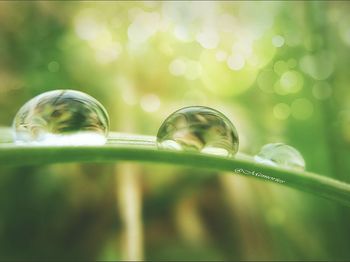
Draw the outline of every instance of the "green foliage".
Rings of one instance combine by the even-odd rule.
[[[124,173],[118,169],[123,160],[132,161],[138,179],[146,259],[279,260],[349,260],[350,216],[348,205],[348,187],[350,168],[350,140],[349,51],[350,5],[347,1],[273,2],[159,1],[129,2],[6,2],[0,2],[0,126],[10,127],[17,110],[31,98],[46,91],[63,88],[81,90],[98,99],[106,108],[111,118],[111,131],[155,135],[163,120],[172,112],[185,106],[196,105],[209,106],[222,112],[236,125],[240,140],[239,155],[234,159],[225,159],[208,155],[159,151],[149,146],[141,146],[128,136],[123,145],[96,147],[21,147],[11,144],[11,133],[0,134],[0,259],[65,259],[70,260],[125,259],[124,223],[118,202],[122,201],[115,187],[124,188],[118,180]],[[265,143],[283,142],[297,148],[305,159],[307,172],[301,173],[258,165],[242,154],[255,155]],[[246,179],[253,172],[285,180],[285,183],[262,183],[257,179]],[[242,176],[232,175],[237,167]],[[327,201],[314,195],[334,200]],[[139,166],[138,161],[148,161]]]

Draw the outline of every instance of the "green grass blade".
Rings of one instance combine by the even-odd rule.
[[[155,144],[155,137],[149,136],[141,136],[125,134],[112,133],[107,144],[102,146],[20,146],[13,143],[6,143],[3,141],[0,145],[0,165],[12,166],[50,164],[56,163],[79,162],[90,162],[101,163],[121,161],[131,161],[155,163],[161,163],[221,171],[230,172],[271,182],[280,183],[281,185],[290,187],[332,200],[350,206],[350,184],[342,182],[320,175],[308,172],[304,172],[265,165],[256,162],[250,157],[239,154],[234,158],[229,158],[205,154],[201,154],[186,152],[159,150]],[[0,136],[6,131],[2,130]]]

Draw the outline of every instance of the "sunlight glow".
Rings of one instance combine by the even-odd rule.
[[[141,99],[140,104],[143,110],[147,112],[154,112],[158,110],[160,106],[160,100],[158,96],[154,94],[146,94],[148,95],[144,95]]]

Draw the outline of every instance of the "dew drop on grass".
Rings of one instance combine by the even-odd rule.
[[[216,110],[207,107],[199,106],[189,106],[176,111],[166,118],[159,129],[157,136],[157,144],[159,149],[166,149],[197,152],[225,156],[233,156],[238,150],[239,140],[237,132],[230,120],[221,113]]]
[[[68,90],[56,90],[43,93],[33,98],[23,105],[15,116],[13,123],[14,139],[17,144],[57,145],[100,145],[106,143],[109,126],[109,117],[104,107],[94,98],[80,91]]]
[[[281,143],[272,143],[263,146],[258,154],[255,156],[255,160],[260,163],[276,166],[301,170],[305,170],[305,162],[302,156],[299,151],[292,147],[288,145]]]

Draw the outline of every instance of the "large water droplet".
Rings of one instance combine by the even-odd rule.
[[[190,107],[186,107],[172,113],[163,123],[159,129],[157,136],[157,143],[159,148],[164,149],[191,151],[226,156],[233,156],[238,150],[239,141],[237,132],[230,120],[221,113],[211,108],[200,106],[192,106]]]
[[[276,166],[281,166],[281,167],[297,169],[301,170],[305,170],[305,162],[302,156],[299,151],[292,147],[288,145],[281,143],[272,143],[263,146],[260,151],[255,157],[255,160],[260,163]]]
[[[13,123],[14,137],[16,144],[21,144],[26,143],[42,145],[96,145],[105,144],[109,128],[109,117],[104,107],[94,98],[82,92],[71,90],[54,90],[39,95],[30,100],[22,106],[16,115]]]

